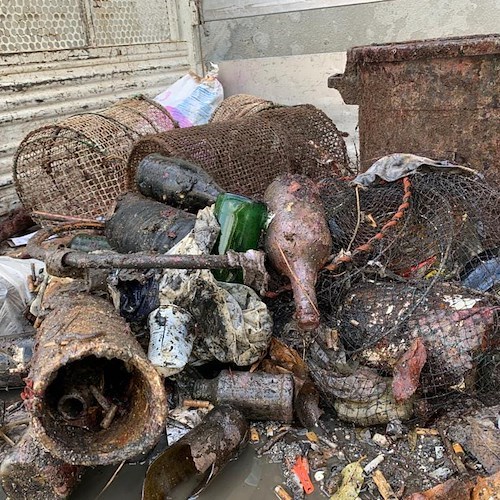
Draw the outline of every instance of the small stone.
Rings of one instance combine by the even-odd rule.
[[[351,435],[347,434],[344,436],[346,440],[350,440],[350,436]]]
[[[401,421],[399,420],[393,420],[388,423],[386,429],[386,434],[393,437],[398,438],[402,437],[404,433],[404,427]]]
[[[385,436],[381,434],[377,433],[372,437],[372,441],[376,444],[381,447],[388,448],[390,445],[390,443],[386,436]]]
[[[345,459],[345,454],[341,451],[339,451],[337,455],[338,459],[344,461]]]
[[[435,461],[434,457],[430,456],[429,459],[428,459],[430,463],[433,463]]]

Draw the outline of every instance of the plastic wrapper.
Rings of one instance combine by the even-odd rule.
[[[191,72],[186,75],[177,81],[166,90],[155,97],[154,100],[165,108],[180,127],[189,127],[195,125],[202,125],[208,123],[215,110],[222,101],[224,96],[222,84],[217,79],[218,67],[214,67],[214,70],[208,73],[206,77],[202,78]]]
[[[262,357],[268,345],[272,331],[272,320],[266,306],[250,287],[241,284],[217,282],[210,270],[171,270],[165,269],[160,280],[160,305],[175,304],[189,311],[196,321],[199,334],[193,348],[193,358],[200,360],[216,359],[222,362],[234,363],[240,366],[248,366]],[[209,253],[215,242],[219,232],[219,227],[210,206],[198,213],[198,217],[193,231],[167,253],[174,254],[200,254]]]

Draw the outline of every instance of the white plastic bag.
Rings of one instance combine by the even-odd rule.
[[[29,323],[24,316],[24,311],[31,301],[32,295],[28,288],[27,279],[31,272],[31,264],[34,263],[37,274],[44,266],[43,262],[33,259],[17,259],[5,256],[0,256],[0,336],[11,336],[20,335],[28,332],[32,330]]]
[[[208,73],[206,77],[202,78],[191,72],[180,79],[173,84],[166,90],[155,97],[154,100],[161,105],[169,112],[173,119],[177,121],[180,127],[189,127],[195,125],[202,125],[208,123],[217,106],[222,102],[224,96],[222,84],[217,79],[218,66],[214,66],[214,69]]]

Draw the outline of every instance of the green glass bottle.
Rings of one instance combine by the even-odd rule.
[[[213,252],[221,255],[225,254],[229,249],[238,252],[244,252],[248,250],[257,248],[263,228],[264,229],[268,214],[266,205],[236,194],[226,193],[219,195],[216,200],[214,212],[221,227],[221,231]],[[243,283],[243,273],[241,269],[214,270],[215,277],[221,281]]]

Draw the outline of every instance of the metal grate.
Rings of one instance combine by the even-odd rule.
[[[168,4],[167,0],[151,0],[144,2],[137,0],[38,0],[34,2],[30,0],[3,0],[0,12],[0,53],[12,53],[81,48],[91,46],[127,45],[165,42],[170,40],[170,25]]]
[[[7,53],[78,48],[88,45],[81,0],[39,0],[35,3],[31,0],[9,0],[2,2],[0,13],[0,53]]]
[[[94,0],[92,11],[93,23],[96,35],[96,42],[97,46],[114,45],[121,45],[164,42],[169,40],[170,36],[168,7],[166,0],[150,0],[146,2],[138,0]]]

